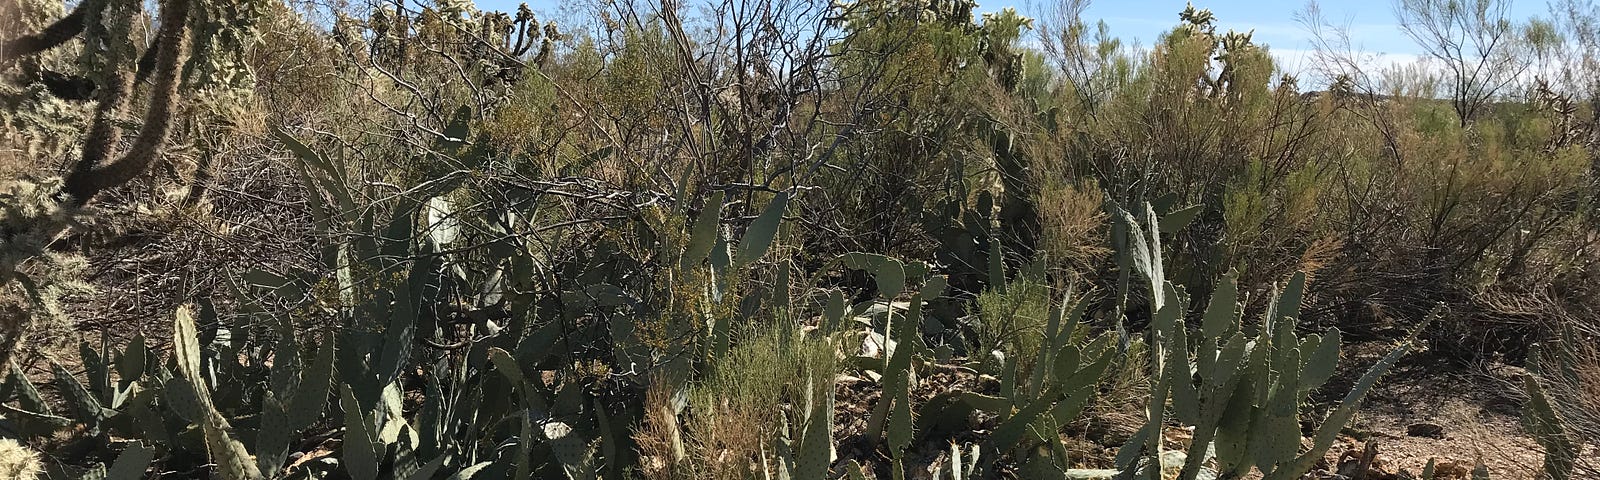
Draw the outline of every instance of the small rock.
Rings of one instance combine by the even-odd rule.
[[[877,332],[868,332],[863,338],[858,355],[870,358],[880,358],[892,356],[897,343],[891,339],[885,339],[881,333]]]
[[[1441,425],[1430,423],[1416,423],[1408,426],[1406,431],[1408,436],[1441,439],[1445,438],[1444,429]]]

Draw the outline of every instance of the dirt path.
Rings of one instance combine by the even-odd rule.
[[[1378,445],[1372,480],[1387,478],[1407,478],[1400,473],[1418,474],[1431,458],[1437,463],[1436,472],[1441,479],[1466,479],[1479,460],[1485,464],[1492,480],[1535,479],[1544,458],[1538,443],[1525,433],[1520,423],[1521,398],[1515,382],[1522,369],[1499,364],[1464,367],[1433,360],[1424,352],[1410,357],[1374,388],[1357,418],[1345,431],[1346,435],[1327,455],[1332,465],[1347,453],[1358,454],[1369,440]],[[1344,376],[1357,375],[1387,347],[1383,345],[1353,345],[1346,348],[1348,365],[1356,366]]]

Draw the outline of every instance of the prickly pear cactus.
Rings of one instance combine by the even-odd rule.
[[[1575,462],[1581,454],[1583,448],[1581,443],[1575,440],[1558,412],[1552,405],[1537,377],[1526,373],[1523,377],[1525,391],[1529,396],[1524,417],[1528,429],[1545,449],[1544,475],[1553,480],[1565,480],[1571,477]]]
[[[1154,334],[1169,355],[1151,366],[1162,378],[1161,398],[1151,401],[1158,419],[1165,400],[1170,398],[1175,418],[1195,428],[1195,439],[1177,479],[1189,480],[1217,474],[1203,469],[1209,452],[1214,451],[1222,475],[1242,475],[1255,467],[1268,479],[1294,479],[1306,474],[1328,449],[1375,382],[1407,352],[1414,337],[1404,341],[1360,378],[1337,408],[1321,422],[1309,451],[1300,452],[1301,407],[1310,392],[1331,378],[1339,357],[1339,332],[1333,328],[1325,336],[1309,335],[1302,339],[1295,332],[1294,322],[1305,285],[1305,275],[1296,273],[1269,307],[1267,318],[1253,339],[1246,336],[1233,301],[1237,290],[1230,285],[1220,286],[1206,313],[1204,331],[1229,334],[1225,342],[1215,338],[1197,339],[1199,344],[1191,342],[1181,319],[1172,323],[1154,322]],[[1179,294],[1171,308],[1186,310],[1186,300]],[[1200,352],[1193,363],[1188,356],[1190,350]],[[1202,382],[1193,384],[1196,375]]]
[[[808,389],[806,397],[806,412],[802,432],[796,454],[794,471],[797,478],[826,478],[834,455],[832,438],[833,416],[835,402],[832,375],[827,375],[824,380],[815,382],[815,386]]]
[[[1296,328],[1307,279],[1304,273],[1296,273],[1276,292],[1261,323],[1247,326],[1241,316],[1235,274],[1224,275],[1203,315],[1198,337],[1191,338],[1182,316],[1188,311],[1188,295],[1164,279],[1157,232],[1170,231],[1147,203],[1141,217],[1117,209],[1129,234],[1124,247],[1132,268],[1147,279],[1153,315],[1147,341],[1152,348],[1149,366],[1152,390],[1145,427],[1119,451],[1118,462],[1125,478],[1132,478],[1141,465],[1162,465],[1161,469],[1144,468],[1148,478],[1156,478],[1157,470],[1167,470],[1168,456],[1156,434],[1169,416],[1195,429],[1195,437],[1175,476],[1181,480],[1214,477],[1238,478],[1256,469],[1268,480],[1295,480],[1311,470],[1354,414],[1365,394],[1409,349],[1417,333],[1441,313],[1436,309],[1413,333],[1358,380],[1337,408],[1321,422],[1308,451],[1301,452],[1301,410],[1310,392],[1332,377],[1339,359],[1340,333],[1334,328],[1322,335],[1299,336]],[[1214,457],[1218,472],[1204,467]]]
[[[233,438],[229,422],[214,407],[211,394],[201,373],[199,335],[189,306],[185,305],[179,308],[175,316],[173,350],[174,362],[177,366],[183,388],[191,391],[193,402],[188,408],[201,428],[208,453],[215,464],[216,471],[224,480],[254,480],[262,478],[262,474],[244,446]]]

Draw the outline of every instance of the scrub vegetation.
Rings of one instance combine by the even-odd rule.
[[[1307,69],[1288,72],[1250,32],[1224,31],[1203,4],[1172,13],[1173,25],[1149,46],[1124,43],[1111,25],[1083,17],[1084,0],[1055,0],[1030,19],[1009,8],[981,14],[972,0],[716,0],[692,4],[611,0],[565,4],[561,18],[482,10],[462,0],[319,2],[296,0],[0,0],[0,478],[443,479],[1175,479],[1600,478],[1600,466],[1600,32],[1600,7],[1583,0],[1559,0],[1540,18],[1510,18],[1507,0],[1396,0],[1400,28],[1427,53],[1418,65],[1378,65],[1312,3],[1297,16],[1317,44]],[[1473,389],[1466,420],[1413,423],[1396,436],[1367,427],[1385,405],[1422,405],[1403,385]],[[1525,442],[1532,455],[1496,458],[1497,445],[1416,453],[1389,448],[1407,438],[1446,438],[1508,417],[1499,439]]]

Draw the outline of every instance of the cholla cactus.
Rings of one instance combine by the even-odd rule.
[[[83,260],[79,257],[50,251],[47,246],[72,222],[72,209],[59,202],[60,179],[41,181],[16,180],[8,182],[0,193],[0,365],[6,364],[15,348],[31,330],[52,329],[68,325],[58,301],[65,293],[87,289],[77,278],[76,272],[82,271]]]
[[[477,10],[473,7],[472,3],[466,0],[439,0],[435,2],[438,12],[442,20],[456,24],[465,28],[470,17],[476,16]]]
[[[60,179],[52,179],[41,182],[14,180],[3,186],[4,190],[0,195],[0,232],[0,285],[16,279],[23,264],[36,258],[52,258],[47,247],[70,221],[70,213],[57,199],[61,184]]]
[[[81,37],[86,47],[82,49],[78,61],[79,66],[84,75],[102,89],[111,86],[126,65],[138,58],[138,49],[134,42],[134,19],[142,16],[142,3],[136,0],[100,0],[83,3],[90,4],[99,4],[101,8],[92,8],[83,14],[85,18]]]
[[[25,40],[3,38],[11,32],[27,32],[40,31],[65,14],[62,2],[46,0],[0,0],[0,33],[0,56],[0,103],[8,106],[0,111],[0,132],[11,137],[7,141],[25,158],[60,158],[78,144],[77,139],[81,137],[88,110],[83,105],[59,99],[54,91],[65,85],[48,86],[39,81],[44,74],[72,68],[79,54],[75,45],[17,59],[10,52],[14,49],[27,47]]]
[[[79,139],[84,135],[84,125],[88,118],[89,108],[81,103],[62,100],[52,93],[46,85],[36,82],[25,85],[14,85],[0,82],[0,101],[9,104],[10,108],[0,109],[0,130],[12,135],[12,145],[25,158],[60,158],[66,156],[80,145]]]
[[[0,478],[19,480],[32,480],[37,479],[41,469],[39,458],[36,452],[12,439],[0,438]]]
[[[46,0],[2,0],[0,6],[0,26],[9,29],[15,29],[7,31],[37,31],[49,25],[53,20],[65,14],[63,3]]]
[[[1208,9],[1196,9],[1191,2],[1181,14],[1180,12],[1180,20],[1184,23],[1178,27],[1191,33],[1200,33],[1208,35],[1214,34],[1216,18],[1214,14]]]
[[[259,37],[258,23],[269,6],[265,0],[212,0],[197,3],[192,16],[191,36],[193,45],[191,56],[185,67],[185,86],[199,93],[207,99],[239,102],[247,100],[251,95],[255,81],[254,75],[245,58],[246,53]]]
[[[41,32],[40,34],[13,39],[0,37],[0,57],[0,66],[4,66],[26,54],[36,52],[35,44],[48,41],[47,27],[65,14],[63,3],[49,0],[0,0],[0,32]]]
[[[9,361],[15,347],[39,319],[59,316],[54,302],[63,290],[74,286],[68,265],[77,263],[48,251],[48,245],[72,223],[72,217],[101,191],[123,184],[143,173],[166,145],[175,115],[181,64],[188,47],[189,23],[194,0],[167,0],[161,8],[152,64],[153,85],[143,123],[130,147],[118,157],[111,155],[122,140],[121,124],[136,78],[135,52],[130,39],[131,21],[140,8],[138,0],[85,0],[69,15],[37,32],[0,44],[0,65],[53,49],[80,35],[88,46],[79,60],[89,78],[96,83],[94,118],[83,141],[82,156],[66,178],[36,182],[20,179],[4,186],[0,212],[0,296],[21,297],[23,308],[9,308],[0,330],[0,365]],[[37,279],[28,272],[39,272]]]

